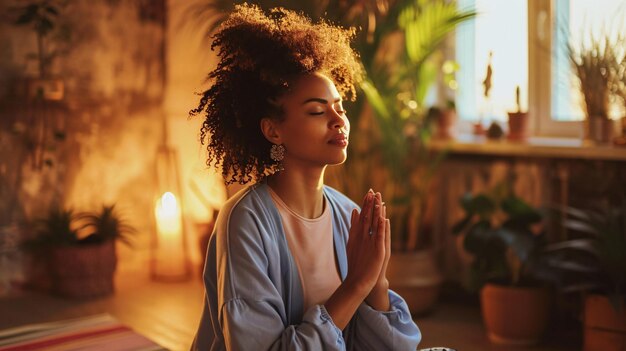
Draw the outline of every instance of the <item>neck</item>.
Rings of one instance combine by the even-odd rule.
[[[317,218],[322,214],[324,205],[323,192],[323,182],[325,167],[321,167],[302,169],[285,165],[285,170],[279,172],[267,178],[267,183],[288,207],[300,215],[306,218]]]

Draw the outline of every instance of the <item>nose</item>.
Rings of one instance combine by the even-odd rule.
[[[334,110],[332,114],[332,120],[330,121],[330,125],[331,129],[349,129],[349,122],[347,118],[344,114],[341,114]]]

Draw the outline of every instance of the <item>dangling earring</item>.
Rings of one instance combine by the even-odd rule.
[[[277,163],[278,172],[284,169],[283,167],[282,160],[284,159],[284,155],[286,150],[284,146],[281,144],[282,145],[273,144],[270,150],[270,158]]]

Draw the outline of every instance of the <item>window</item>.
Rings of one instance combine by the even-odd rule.
[[[526,0],[458,0],[459,8],[474,8],[478,13],[477,19],[461,24],[457,30],[456,43],[457,62],[461,65],[458,78],[459,86],[457,97],[458,114],[464,119],[479,120],[486,124],[493,120],[506,121],[508,111],[517,110],[516,101],[516,86],[520,87],[520,100],[523,110],[527,109],[528,73],[527,8]],[[490,88],[485,96],[485,80],[489,80]],[[488,65],[491,72],[487,78]]]
[[[532,119],[531,126],[534,135],[580,137],[582,130],[582,98],[578,90],[577,79],[573,76],[567,54],[567,43],[570,39],[574,46],[586,39],[582,34],[591,31],[597,36],[603,30],[613,30],[612,34],[616,40],[618,33],[623,33],[626,20],[626,0],[507,0],[457,0],[459,8],[475,8],[479,14],[476,19],[460,25],[456,32],[456,59],[461,67],[457,77],[459,84],[457,96],[457,109],[462,120],[488,124],[491,120],[506,121],[506,111],[516,110],[515,87],[520,85],[522,110],[528,109]],[[490,51],[492,73],[490,97],[485,98],[483,90]]]
[[[551,115],[554,120],[563,121],[580,120],[584,119],[582,94],[580,93],[576,79],[571,73],[570,65],[567,55],[567,49],[568,37],[576,47],[580,42],[589,47],[590,33],[595,38],[599,38],[608,31],[612,42],[616,44],[619,34],[625,32],[619,28],[623,26],[624,17],[618,18],[615,14],[623,14],[626,9],[626,0],[603,0],[585,1],[555,0],[554,5],[554,18],[552,32],[553,38],[551,108]],[[609,114],[614,118],[618,118],[618,111],[614,108]]]

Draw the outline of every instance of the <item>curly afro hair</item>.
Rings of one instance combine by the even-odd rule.
[[[356,93],[355,86],[362,77],[362,69],[357,54],[349,45],[355,34],[354,29],[345,29],[325,22],[313,23],[306,16],[281,8],[275,8],[266,13],[256,5],[238,5],[214,35],[211,50],[218,48],[219,62],[216,69],[209,73],[208,79],[212,84],[210,88],[202,93],[198,107],[190,111],[190,117],[202,114],[205,119],[200,132],[201,143],[207,146],[208,156],[206,165],[222,166],[222,173],[227,184],[238,182],[242,184],[259,180],[276,171],[276,162],[269,157],[271,144],[263,135],[260,128],[260,120],[267,117],[282,119],[281,107],[272,102],[289,91],[292,82],[303,75],[318,72],[326,75],[332,79],[343,99],[354,100]]]

